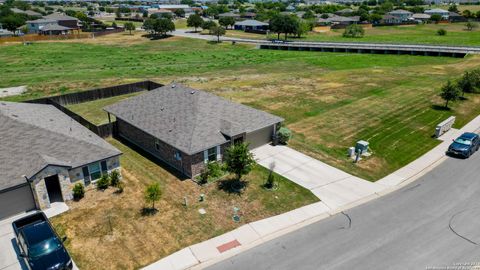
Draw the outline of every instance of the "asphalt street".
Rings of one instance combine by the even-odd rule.
[[[341,213],[260,245],[210,267],[209,270],[260,269],[289,270],[348,269],[468,269],[472,266],[480,267],[480,151],[467,160],[450,158],[429,173],[404,188],[373,201]]]

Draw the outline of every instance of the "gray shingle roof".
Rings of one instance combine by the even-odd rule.
[[[59,31],[72,30],[72,28],[62,26],[55,23],[51,23],[53,24],[48,24],[41,28],[41,31]]]
[[[30,178],[48,165],[66,166],[74,168],[103,159],[121,154],[121,152],[93,133],[51,105],[6,102],[0,101],[0,137],[2,141],[0,145],[0,190],[25,183],[24,175]]]
[[[245,21],[240,21],[235,23],[235,25],[242,26],[267,26],[270,24],[255,20],[243,20]]]
[[[55,20],[58,21],[69,21],[73,20],[78,21],[78,19],[74,17],[65,15],[63,14],[57,13],[54,13],[44,16],[44,18],[49,19]]]
[[[206,92],[193,89],[180,84],[171,84],[106,107],[104,109],[121,119],[187,154],[191,155],[228,141],[224,135],[231,137],[242,133],[254,131],[284,121],[280,117],[236,103]]]

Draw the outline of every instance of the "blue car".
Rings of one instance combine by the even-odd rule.
[[[466,158],[470,157],[473,153],[479,149],[480,145],[480,138],[478,134],[474,133],[464,133],[459,137],[452,142],[448,149],[447,154],[465,157]]]

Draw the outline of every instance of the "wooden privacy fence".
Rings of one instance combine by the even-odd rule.
[[[103,88],[94,89],[81,92],[67,94],[42,98],[26,101],[27,103],[48,104],[53,105],[67,115],[99,136],[105,138],[114,135],[116,132],[116,122],[108,123],[97,126],[81,116],[65,107],[66,105],[74,104],[122,95],[146,90],[149,91],[164,85],[151,81],[142,81],[138,82]]]

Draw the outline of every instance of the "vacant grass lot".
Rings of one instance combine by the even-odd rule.
[[[92,123],[96,125],[100,125],[108,123],[108,114],[102,109],[107,106],[118,102],[124,99],[138,95],[145,92],[135,92],[137,93],[132,93],[93,101],[82,103],[69,105],[67,108],[81,115]],[[111,121],[115,121],[115,116],[111,114]]]
[[[463,45],[474,46],[480,46],[480,29],[476,29],[472,31],[465,31],[465,23],[455,23],[453,24],[430,24],[420,25],[390,26],[376,27],[365,30],[365,36],[362,38],[346,38],[342,36],[344,29],[338,29],[323,33],[310,33],[300,39],[291,37],[290,41],[322,41],[345,42],[368,42],[391,43],[421,44],[444,45],[454,45],[459,46]],[[265,39],[266,35],[253,34],[249,33],[245,33],[241,31],[229,30],[227,34],[228,37]],[[447,30],[447,35],[443,36],[436,35],[439,29],[443,29]],[[277,34],[270,34],[268,38],[277,38]],[[283,40],[283,35],[280,36]]]
[[[113,187],[104,191],[91,190],[86,192],[86,197],[79,201],[69,203],[71,210],[51,220],[60,233],[68,235],[67,247],[80,269],[136,269],[151,263],[182,248],[222,234],[244,224],[281,213],[318,201],[311,192],[277,175],[279,190],[269,191],[262,187],[268,175],[268,171],[258,165],[245,179],[249,183],[242,194],[230,193],[222,189],[224,182],[214,183],[201,187],[191,181],[181,181],[160,166],[118,141],[111,139],[111,143],[123,152],[121,159],[122,173],[126,186],[123,193],[115,195]],[[155,204],[159,211],[155,216],[142,216],[141,210],[144,206],[144,190],[151,182],[160,182],[163,192],[162,199]],[[233,207],[240,207],[241,222],[236,223],[232,221]],[[208,214],[202,215],[198,213],[199,208],[204,208]],[[205,202],[199,202],[199,195],[205,194]],[[183,205],[185,196],[188,201],[188,208]]]
[[[31,46],[3,46],[0,50],[0,74],[4,75],[0,83],[1,87],[29,84],[30,90],[27,94],[9,99],[16,100],[58,93],[148,79],[166,83],[175,80],[284,117],[288,126],[294,133],[291,146],[350,173],[371,180],[377,180],[420,156],[439,142],[431,138],[435,125],[452,114],[457,116],[457,128],[480,113],[480,96],[468,96],[468,100],[456,103],[450,112],[435,107],[444,103],[438,98],[438,89],[448,78],[456,78],[465,70],[480,66],[480,58],[471,56],[463,59],[435,57],[280,51],[258,50],[251,46],[225,44],[217,45],[197,40],[175,38],[155,41],[146,40],[138,35],[114,35],[82,43],[37,43]],[[345,155],[347,148],[360,139],[368,140],[375,154],[355,167]],[[124,45],[111,45],[118,38]]]

